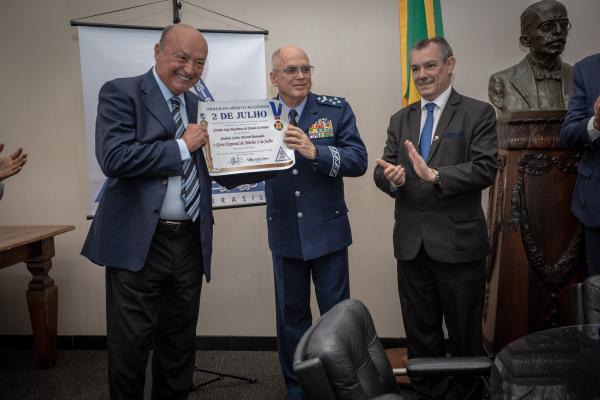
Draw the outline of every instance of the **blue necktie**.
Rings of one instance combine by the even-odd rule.
[[[289,124],[293,126],[297,126],[297,112],[295,109],[291,109],[289,112],[288,117],[289,115]]]
[[[194,222],[197,219],[199,214],[200,200],[200,186],[196,167],[193,156],[190,159],[183,161],[183,165],[184,175],[182,179],[182,189],[181,196],[184,202],[186,212]],[[179,98],[175,96],[171,98],[172,110],[172,116],[174,120],[176,128],[176,133],[175,138],[178,139],[183,135],[184,127],[180,110],[181,102]]]
[[[434,119],[433,118],[433,112],[435,107],[435,103],[426,103],[427,115],[426,120],[422,131],[419,145],[420,153],[423,159],[427,160],[431,146],[433,126]]]

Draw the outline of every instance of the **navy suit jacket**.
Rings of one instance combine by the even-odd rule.
[[[383,159],[395,165],[402,164],[406,170],[406,184],[393,191],[380,166],[376,166],[373,179],[380,189],[395,198],[395,220],[393,237],[395,257],[399,260],[408,261],[414,259],[423,244],[428,255],[435,260],[447,263],[463,263],[483,259],[489,250],[485,216],[481,204],[481,191],[493,183],[497,169],[496,113],[489,104],[461,95],[452,90],[438,122],[427,161],[428,166],[438,169],[440,176],[440,186],[425,182],[419,179],[410,162],[404,141],[409,139],[417,149],[420,137],[421,101],[413,103],[391,116]]]
[[[103,189],[97,210],[81,253],[95,263],[135,271],[140,270],[144,265],[159,218],[159,214],[166,193],[168,176],[183,175],[181,156],[175,137],[175,125],[169,109],[151,70],[137,77],[115,79],[104,84],[100,90],[96,126],[96,157],[103,172],[108,178]],[[211,191],[211,182],[201,150],[192,153],[198,172],[201,190],[199,223],[203,260],[203,268],[206,280],[210,280],[213,221]],[[184,95],[189,122],[196,123],[198,98],[187,91]]]
[[[578,173],[571,208],[574,215],[585,225],[591,228],[600,228],[600,140],[591,141],[588,132],[587,126],[590,118],[594,115],[593,104],[600,94],[600,53],[587,57],[574,65],[573,91],[570,99],[567,113],[560,133],[563,144],[569,148],[582,151],[583,157],[578,166]]]
[[[344,197],[343,176],[362,176],[367,168],[367,151],[359,135],[354,115],[350,106],[343,98],[316,95],[310,92],[305,106],[297,126],[309,135],[318,152],[317,161],[307,160],[296,152],[296,165],[266,180],[267,219],[269,246],[274,255],[290,258],[309,260],[346,248],[352,241],[347,208]]]

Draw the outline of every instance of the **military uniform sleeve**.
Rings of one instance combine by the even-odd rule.
[[[359,134],[354,114],[349,104],[344,101],[339,122],[339,127],[335,133],[336,137],[335,145],[326,145],[315,143],[317,151],[317,157],[313,163],[313,168],[315,172],[333,177],[354,177],[363,175],[366,171],[368,161],[366,148]]]

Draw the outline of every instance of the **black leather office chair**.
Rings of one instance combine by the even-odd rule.
[[[573,284],[571,288],[572,314],[572,319],[574,324],[600,324],[600,275],[593,275],[584,280],[584,282]]]
[[[359,399],[400,400],[394,374],[377,335],[370,313],[364,304],[355,299],[349,299],[338,304],[316,321],[300,340],[294,356],[294,370],[308,400],[355,400]],[[451,358],[432,358],[410,359],[406,370],[396,372],[411,376],[452,375],[489,376],[491,363],[487,357],[461,357]]]

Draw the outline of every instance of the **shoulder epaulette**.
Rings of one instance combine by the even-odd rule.
[[[317,95],[316,99],[317,103],[327,105],[338,107],[342,108],[343,106],[344,108],[345,100],[343,97],[339,97],[322,95]]]

